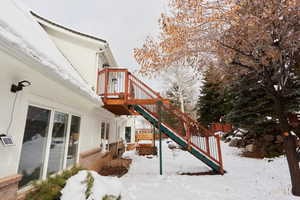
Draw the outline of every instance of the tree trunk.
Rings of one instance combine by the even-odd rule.
[[[296,147],[296,137],[292,135],[288,135],[290,136],[285,137],[284,143],[284,147],[286,152],[286,155],[288,163],[291,179],[292,187],[292,191],[293,195],[300,196],[300,175],[299,162],[297,158]]]
[[[277,113],[279,118],[280,126],[281,130],[283,134],[287,133],[287,134],[284,138],[284,147],[286,154],[291,179],[292,187],[292,194],[296,196],[300,196],[300,173],[299,162],[297,158],[297,154],[296,150],[297,146],[296,141],[296,137],[290,133],[290,128],[287,117],[284,111],[284,107],[280,101],[281,100],[276,100],[275,103]]]
[[[185,113],[184,104],[183,91],[184,90],[180,90],[180,95],[179,96],[180,100],[180,104],[181,110],[184,114]]]

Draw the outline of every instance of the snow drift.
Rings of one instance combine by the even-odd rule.
[[[101,176],[95,172],[94,171],[87,171],[83,170],[85,171],[81,171],[76,175],[72,177],[68,180],[66,185],[62,191],[60,192],[62,193],[61,200],[86,200],[85,192],[87,189],[87,184],[85,183],[87,176],[88,172],[90,172],[92,176],[94,179],[94,183],[91,192],[92,192],[88,200],[102,200],[102,198],[106,195],[112,195],[119,196],[121,192],[122,188],[122,187],[121,183],[118,178],[112,177]]]

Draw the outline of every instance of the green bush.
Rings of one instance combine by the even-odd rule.
[[[87,184],[87,188],[85,192],[86,199],[88,199],[91,194],[92,194],[92,190],[94,183],[94,179],[91,173],[89,172],[88,171],[87,176],[85,183]]]
[[[33,183],[35,190],[27,195],[25,200],[59,200],[61,195],[61,191],[64,187],[68,179],[79,172],[80,171],[85,169],[82,168],[75,167],[71,169],[63,172],[53,177],[48,178],[46,181],[38,182]]]
[[[104,196],[102,200],[121,200],[121,195],[120,195],[117,197],[113,195],[108,195]]]

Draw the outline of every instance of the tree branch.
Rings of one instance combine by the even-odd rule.
[[[259,63],[259,60],[252,55],[250,54],[248,54],[236,48],[230,46],[219,41],[217,42],[219,43],[223,46],[230,49],[235,51],[239,53],[244,56],[248,57],[252,59],[257,63]]]
[[[233,61],[232,60],[231,64],[240,66],[241,67],[248,69],[250,71],[256,71],[254,67],[243,64],[239,62]]]

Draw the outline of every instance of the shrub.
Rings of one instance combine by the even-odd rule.
[[[104,196],[102,200],[121,200],[121,195],[120,195],[117,197],[113,195],[108,195]]]
[[[87,200],[92,193],[92,189],[94,184],[94,179],[91,173],[89,172],[88,171],[86,180],[87,188],[85,192],[86,198]]]
[[[26,196],[25,200],[59,200],[61,195],[61,191],[64,187],[66,183],[67,180],[72,176],[76,174],[80,171],[84,169],[83,168],[75,167],[73,168],[65,171],[53,177],[48,178],[46,181],[39,182],[35,182],[33,185],[35,189]]]

